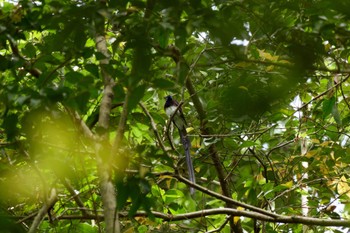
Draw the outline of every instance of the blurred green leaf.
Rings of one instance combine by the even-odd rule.
[[[7,135],[7,139],[10,141],[12,141],[15,137],[18,131],[18,126],[17,128],[18,120],[18,115],[16,114],[8,114],[10,115],[6,115],[3,121],[2,126],[4,129]]]
[[[307,200],[308,216],[346,219],[349,213],[347,188],[350,140],[347,135],[350,112],[349,105],[348,62],[350,55],[349,9],[347,1],[332,2],[328,0],[310,1],[214,1],[210,0],[178,1],[110,1],[107,5],[99,1],[65,1],[49,0],[38,3],[32,1],[2,2],[0,12],[0,133],[0,208],[7,211],[0,228],[8,232],[20,232],[9,219],[26,219],[24,224],[30,226],[34,220],[29,216],[39,210],[53,187],[57,190],[59,200],[50,212],[52,218],[43,218],[39,232],[99,232],[107,229],[102,217],[93,221],[85,217],[94,214],[103,215],[106,203],[115,201],[121,214],[129,213],[129,218],[120,217],[121,231],[197,232],[214,231],[231,232],[225,215],[204,216],[200,219],[187,219],[164,224],[163,220],[152,215],[151,210],[173,215],[223,207],[224,203],[214,196],[203,196],[199,190],[191,196],[189,186],[177,179],[177,175],[188,177],[182,141],[176,129],[166,128],[168,118],[164,111],[164,96],[172,93],[177,100],[184,100],[183,110],[191,143],[190,151],[198,184],[213,192],[222,194],[224,181],[230,197],[241,202],[262,207],[273,206],[274,213],[289,216],[302,216],[301,200]],[[255,219],[241,218],[241,226],[244,232],[303,232],[302,224],[257,223]],[[126,123],[123,128],[123,139],[117,148],[113,145],[127,92],[129,102]],[[106,200],[102,179],[106,168],[113,175],[106,180],[117,195]],[[344,209],[326,213],[322,210],[332,203],[342,202]],[[113,96],[104,96],[107,83],[106,74],[113,79]],[[314,232],[338,231],[330,227],[312,226]],[[338,195],[339,186],[343,186],[344,195]],[[145,108],[138,106],[141,99]],[[102,100],[110,100],[106,106]],[[137,211],[147,212],[140,216]]]
[[[170,89],[174,88],[175,84],[172,82],[166,79],[158,78],[159,79],[154,79],[153,82],[155,88],[166,89]]]
[[[30,58],[34,58],[36,56],[36,52],[37,50],[34,46],[33,44],[28,43],[23,49],[22,51],[23,55],[24,55]]]
[[[333,105],[332,114],[332,115],[337,124],[340,126],[342,125],[341,117],[338,109],[338,105],[336,103]]]
[[[130,95],[129,100],[128,110],[130,113],[132,109],[134,109],[142,98],[145,92],[146,88],[146,86],[145,85],[141,85],[139,86],[138,86],[134,89],[133,90]]]
[[[334,96],[329,99],[324,99],[323,102],[322,106],[323,116],[324,119],[331,114],[334,108],[335,102],[336,100]]]

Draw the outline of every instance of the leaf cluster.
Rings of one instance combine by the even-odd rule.
[[[2,215],[11,216],[0,221],[0,227],[9,231],[28,230],[41,208],[47,204],[52,190],[56,190],[59,196],[38,230],[44,232],[102,232],[106,229],[103,220],[103,177],[99,169],[99,154],[111,169],[111,180],[117,194],[115,200],[123,231],[156,232],[201,232],[215,230],[230,232],[229,222],[239,223],[246,232],[301,232],[306,230],[295,224],[282,224],[248,218],[227,217],[221,213],[183,221],[170,222],[168,217],[206,209],[230,207],[224,199],[198,190],[193,197],[189,193],[189,186],[181,178],[186,172],[179,134],[166,127],[166,116],[163,112],[164,96],[171,94],[178,100],[182,100],[192,146],[191,150],[198,185],[228,198],[280,215],[347,220],[349,213],[349,136],[350,106],[349,102],[350,4],[345,1],[337,2],[326,0],[298,1],[271,1],[263,0],[241,1],[156,1],[152,0],[122,1],[32,1],[22,0],[15,2],[0,1],[0,133],[0,203]],[[108,127],[100,123],[104,98],[113,98],[109,104]],[[314,225],[310,230],[340,232],[336,228]],[[113,141],[119,137],[121,142],[110,160],[110,154],[115,151]],[[105,51],[99,50],[101,35],[105,40]],[[112,84],[112,96],[106,96],[108,84]],[[125,118],[125,125],[119,124]]]

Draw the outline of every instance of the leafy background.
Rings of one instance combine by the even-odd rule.
[[[113,220],[108,219],[108,202],[119,214],[117,232],[209,232],[215,230],[222,232],[308,232],[338,232],[342,229],[317,224],[309,225],[277,223],[252,217],[226,217],[225,213],[195,217],[190,214],[200,210],[215,210],[222,207],[236,208],[222,199],[199,190],[191,197],[185,180],[186,172],[181,145],[176,131],[170,134],[163,108],[165,95],[171,94],[182,103],[188,124],[188,132],[192,142],[192,154],[198,184],[222,196],[285,216],[307,216],[315,218],[345,220],[337,226],[348,226],[350,189],[349,182],[349,124],[350,119],[349,86],[349,36],[350,4],[346,1],[313,0],[271,1],[260,0],[242,1],[213,1],[209,0],[179,1],[34,1],[22,0],[18,1],[0,1],[0,97],[1,101],[0,170],[0,201],[3,232],[35,231],[37,226],[39,232],[112,232],[109,227]],[[169,217],[188,213],[187,218],[174,221]],[[35,217],[43,219],[40,225],[36,225]]]

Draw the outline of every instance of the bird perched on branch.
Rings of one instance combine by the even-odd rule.
[[[181,107],[177,101],[172,98],[173,97],[169,95],[165,97],[166,101],[164,107],[164,109],[166,113],[178,130],[185,152],[186,161],[189,175],[189,178],[192,183],[195,183],[195,178],[193,166],[190,151],[191,146],[189,138],[188,138],[186,129],[187,123],[186,121],[183,113]],[[191,186],[190,190],[191,194],[194,194],[194,190]]]

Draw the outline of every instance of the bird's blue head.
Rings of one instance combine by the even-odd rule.
[[[169,95],[165,97],[165,101],[166,100],[164,105],[164,109],[165,108],[172,106],[174,102],[172,97],[173,96]]]
[[[172,101],[173,100],[171,95],[169,95],[165,97],[166,101]]]

